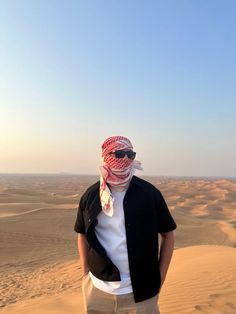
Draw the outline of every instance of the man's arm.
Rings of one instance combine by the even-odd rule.
[[[81,268],[82,276],[84,276],[89,272],[88,259],[88,246],[86,237],[84,234],[78,233],[78,249],[80,258],[80,262]]]
[[[165,280],[168,269],[172,256],[174,248],[174,233],[172,230],[171,232],[163,233],[161,233],[161,238],[162,236],[160,250],[159,266],[161,278],[161,286],[162,286]]]

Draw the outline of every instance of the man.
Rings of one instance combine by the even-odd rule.
[[[161,192],[150,183],[133,175],[136,169],[141,169],[141,163],[135,159],[136,154],[129,139],[122,136],[113,136],[106,139],[102,146],[102,162],[100,166],[100,180],[88,188],[80,200],[75,226],[75,230],[78,234],[78,247],[82,272],[82,288],[86,313],[91,314],[105,314],[118,313],[129,314],[133,313],[142,314],[155,314],[160,313],[157,303],[159,291],[164,282],[171,259],[174,246],[174,236],[173,231],[176,225],[169,211]],[[159,255],[158,234],[161,235],[160,253]]]

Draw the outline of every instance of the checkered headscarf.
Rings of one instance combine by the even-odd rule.
[[[123,158],[116,158],[108,153],[113,152],[116,150],[133,150],[133,147],[129,139],[123,136],[113,136],[106,139],[102,145],[102,163],[99,168],[101,173],[100,182],[100,198],[103,211],[106,215],[113,216],[113,201],[112,197],[111,192],[107,184],[108,183],[112,186],[126,187],[130,181],[136,169],[142,170],[140,161],[135,160],[131,160],[126,156]]]

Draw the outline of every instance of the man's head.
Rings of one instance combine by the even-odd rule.
[[[133,151],[133,147],[129,139],[123,136],[113,136],[108,138],[103,142],[102,147],[102,156],[103,160],[107,166],[111,169],[118,169],[120,170],[125,169],[130,167],[133,162],[135,158],[136,153],[134,152]]]

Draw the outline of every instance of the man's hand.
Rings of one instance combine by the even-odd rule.
[[[89,270],[88,261],[88,246],[86,238],[84,234],[78,234],[78,249],[80,257],[80,261],[82,277],[84,277],[87,273],[88,275]]]
[[[171,232],[163,233],[161,234],[162,240],[161,238],[160,256],[159,263],[159,267],[161,279],[161,288],[165,280],[169,265],[172,257],[174,246],[174,233],[172,230]]]
[[[161,273],[161,272],[160,270],[160,275],[161,279],[160,288],[161,288],[165,280],[166,276],[165,275]]]
[[[85,277],[89,272],[89,268],[83,269],[85,268],[81,268],[82,277]]]

